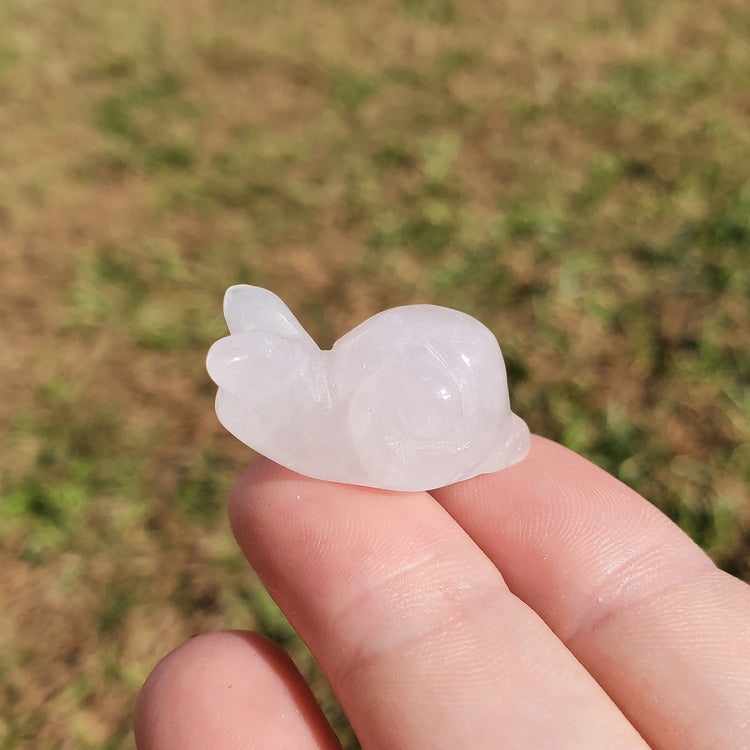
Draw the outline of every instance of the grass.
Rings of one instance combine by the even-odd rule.
[[[503,344],[516,408],[536,430],[583,453],[651,499],[694,537],[722,567],[750,581],[750,181],[750,74],[746,48],[750,9],[738,0],[701,4],[700,11],[672,0],[649,4],[636,0],[594,8],[580,3],[489,6],[481,2],[247,3],[52,0],[36,3],[7,0],[0,8],[0,321],[0,489],[0,597],[9,616],[0,634],[0,748],[131,748],[130,714],[139,685],[165,650],[199,631],[252,626],[284,643],[308,678],[348,748],[357,746],[315,664],[235,551],[223,510],[227,489],[251,454],[221,430],[212,414],[213,389],[202,367],[206,349],[224,330],[219,303],[225,286],[241,281],[268,286],[285,298],[323,346],[384,306],[425,301],[461,308],[488,323]]]

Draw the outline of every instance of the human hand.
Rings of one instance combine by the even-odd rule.
[[[683,532],[643,498],[589,462],[556,444],[535,436],[528,459],[511,468],[428,493],[397,493],[312,480],[262,459],[241,476],[230,500],[230,519],[240,547],[325,672],[364,748],[467,748],[592,748],[612,750],[631,748],[738,750],[750,748],[750,587],[719,570]],[[140,750],[259,748],[331,749],[339,746],[303,680],[279,646],[251,633],[233,632],[198,636],[160,662],[143,688],[136,711],[136,738]]]

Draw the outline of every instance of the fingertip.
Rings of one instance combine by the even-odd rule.
[[[242,518],[242,512],[246,504],[249,500],[252,486],[258,481],[259,477],[271,462],[261,456],[241,472],[236,479],[234,484],[229,493],[228,502],[228,512],[230,524],[236,536],[236,528]]]
[[[269,498],[274,497],[277,493],[260,492],[260,488],[266,488],[270,485],[281,484],[299,476],[287,469],[266,458],[261,456],[238,475],[233,487],[230,491],[228,502],[228,514],[231,527],[235,537],[240,540],[249,523],[257,523],[257,514],[253,513],[259,503],[269,502]]]
[[[162,659],[145,682],[137,701],[134,716],[134,731],[138,750],[190,750],[209,747],[218,750],[238,747],[265,748],[292,746],[307,749],[331,750],[339,745],[309,690],[286,653],[276,644],[260,635],[243,631],[222,631],[198,636],[183,644]]]

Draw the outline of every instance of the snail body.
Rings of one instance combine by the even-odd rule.
[[[529,432],[524,422],[511,412],[504,363],[495,337],[482,323],[464,313],[430,304],[394,308],[375,315],[338,340],[330,351],[321,351],[280,299],[263,288],[240,285],[226,291],[224,308],[231,335],[213,344],[207,359],[208,372],[219,387],[216,406],[219,419],[230,432],[258,452],[298,472],[321,479],[405,491],[432,489],[520,462],[529,450]]]

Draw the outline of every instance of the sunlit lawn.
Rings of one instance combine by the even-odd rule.
[[[138,687],[161,655],[194,633],[228,627],[256,628],[285,644],[309,679],[349,749],[357,746],[318,670],[234,547],[224,513],[225,493],[252,454],[218,427],[203,363],[207,347],[225,331],[220,311],[222,290],[236,281],[265,285],[280,294],[323,346],[374,312],[395,304],[433,302],[466,310],[490,326],[502,342],[515,408],[535,430],[581,452],[644,494],[678,522],[727,570],[750,580],[750,7],[743,1],[590,4],[448,2],[439,0],[344,2],[5,0],[0,6],[0,563],[0,682],[0,748],[131,748],[130,714]]]

